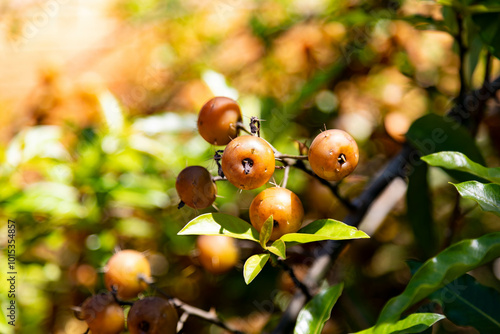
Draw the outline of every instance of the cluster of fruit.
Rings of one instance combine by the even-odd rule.
[[[227,145],[220,155],[218,150],[214,158],[219,166],[219,177],[224,178],[238,188],[245,190],[255,189],[264,185],[271,179],[276,168],[276,160],[280,160],[281,155],[264,139],[258,136],[259,121],[253,117],[250,126],[252,135],[238,136],[239,130],[244,128],[241,123],[242,117],[240,108],[236,101],[225,97],[215,97],[207,102],[200,111],[198,121],[198,129],[201,136],[212,145]],[[359,152],[355,140],[346,132],[336,129],[322,131],[313,141],[304,159],[309,161],[311,169],[318,177],[330,181],[339,181],[347,176],[356,168],[359,158]],[[272,187],[264,190],[256,196],[251,204],[249,213],[251,224],[260,232],[265,221],[272,215],[274,221],[272,234],[270,240],[275,240],[284,234],[298,231],[302,224],[304,212],[302,204],[298,196],[286,188]],[[198,166],[190,166],[181,171],[177,178],[176,188],[182,204],[197,209],[205,209],[214,203],[217,191],[214,179],[205,167]]]
[[[319,177],[329,181],[339,181],[351,173],[356,167],[359,157],[357,144],[351,136],[342,130],[326,130],[319,134],[310,145],[307,156],[286,156],[275,150],[267,141],[260,137],[260,120],[251,118],[250,131],[246,130],[241,122],[242,116],[241,111],[236,101],[225,97],[215,97],[206,103],[201,109],[198,120],[198,130],[202,137],[213,145],[227,145],[223,151],[217,151],[214,157],[219,167],[218,179],[228,181],[240,189],[247,190],[259,188],[269,182],[276,169],[291,166],[291,161],[308,160],[312,171]],[[88,325],[92,334],[114,334],[121,333],[125,326],[124,305],[132,305],[127,315],[127,326],[130,333],[176,333],[178,318],[176,306],[169,300],[158,297],[148,297],[131,302],[126,302],[135,298],[152,283],[150,264],[142,253],[132,250],[124,250],[114,254],[106,265],[104,277],[106,288],[110,291],[89,297],[82,305],[79,315]],[[298,196],[284,187],[274,186],[261,191],[252,201],[249,213],[251,224],[259,233],[268,219],[272,216],[272,232],[268,240],[278,240],[282,235],[298,231],[301,227],[304,215],[304,209]],[[176,180],[176,189],[181,200],[179,207],[186,205],[195,209],[203,209],[213,205],[217,193],[216,180],[205,167],[197,166],[190,166],[181,171]],[[200,264],[207,270],[216,274],[224,272],[232,268],[238,260],[238,250],[233,239],[225,236],[200,235],[197,240]],[[240,130],[247,131],[250,135],[238,136]],[[284,166],[276,167],[276,161],[282,162]]]
[[[178,316],[176,308],[169,300],[154,296],[148,297],[131,302],[123,302],[135,298],[148,287],[148,282],[151,282],[151,270],[149,262],[143,254],[134,250],[123,250],[114,254],[106,264],[104,277],[106,288],[111,292],[94,295],[85,300],[81,307],[78,317],[86,322],[92,334],[117,334],[124,331],[125,323],[124,310],[122,306],[132,304],[127,317],[127,326],[130,334],[157,333],[175,334],[177,328]]]

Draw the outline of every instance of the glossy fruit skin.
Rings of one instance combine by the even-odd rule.
[[[134,250],[122,250],[112,256],[106,265],[104,277],[106,288],[111,291],[116,288],[118,299],[127,300],[135,298],[140,293],[144,291],[149,286],[145,282],[139,279],[140,274],[148,280],[151,280],[151,270],[149,262],[142,253]]]
[[[303,222],[304,212],[303,206],[298,196],[291,191],[285,188],[273,187],[260,192],[254,199],[251,204],[249,213],[251,224],[260,232],[263,225],[270,215],[273,215],[274,225],[270,240],[274,240],[279,239],[284,234],[297,232],[300,228]]]
[[[116,334],[121,333],[124,329],[125,319],[123,310],[110,294],[100,293],[102,294],[95,295],[85,300],[81,307],[81,317],[87,324],[92,334]]]
[[[359,158],[359,150],[356,142],[347,132],[336,129],[332,129],[320,133],[313,141],[309,149],[308,156],[311,167],[315,174],[326,180],[333,181],[338,181],[344,178],[351,173],[357,166]]]
[[[199,252],[199,260],[204,269],[214,274],[221,274],[226,272],[233,268],[237,263],[239,259],[239,251],[235,241],[233,238],[219,235],[200,235],[197,240],[197,248]]]
[[[241,189],[248,190],[257,188],[267,183],[274,173],[275,167],[275,156],[272,148],[264,139],[254,136],[242,136],[236,138],[227,145],[222,156],[221,163],[223,172],[229,182]],[[251,162],[251,167],[245,171],[245,161]]]
[[[242,116],[240,108],[236,101],[226,97],[214,97],[207,102],[201,109],[198,118],[198,130],[201,136],[208,142],[214,145],[225,145],[238,136],[237,122],[241,122]]]
[[[136,301],[130,309],[127,320],[128,327],[130,334],[175,334],[178,320],[178,314],[174,305],[166,299],[158,297],[146,297],[146,298]]]
[[[189,166],[181,171],[176,180],[176,190],[181,200],[188,206],[195,209],[203,209],[212,205],[216,198],[217,189],[211,175],[206,168],[199,166]]]

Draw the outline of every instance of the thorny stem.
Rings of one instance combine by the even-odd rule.
[[[245,334],[245,333],[231,328],[220,319],[217,315],[214,310],[206,311],[195,307],[185,303],[178,299],[171,296],[164,291],[151,281],[146,279],[143,277],[138,277],[142,280],[148,284],[152,288],[157,292],[169,300],[178,308],[189,315],[191,315],[207,321],[217,326],[222,328],[231,333],[236,334]]]
[[[296,287],[300,289],[306,298],[308,300],[312,299],[312,296],[307,287],[304,283],[297,278],[293,269],[285,263],[285,261],[278,259],[277,261],[280,266],[286,271],[292,280]]]

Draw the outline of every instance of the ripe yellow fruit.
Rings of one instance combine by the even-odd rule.
[[[236,265],[239,259],[239,251],[234,239],[230,237],[215,235],[200,235],[197,240],[197,246],[199,253],[199,260],[202,266],[208,271],[214,274],[220,274],[228,271]]]
[[[265,221],[272,215],[274,220],[273,229],[270,240],[274,240],[279,239],[283,234],[297,232],[300,228],[302,224],[304,215],[304,210],[301,202],[297,195],[285,188],[273,187],[260,192],[254,199],[251,204],[249,214],[252,225],[260,232]]]
[[[142,253],[134,250],[122,250],[112,256],[106,265],[104,277],[106,288],[111,291],[116,290],[118,298],[125,300],[134,298],[148,287],[147,283],[140,279],[141,276],[147,280],[151,280],[151,270],[149,262]]]

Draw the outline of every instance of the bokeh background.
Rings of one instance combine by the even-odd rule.
[[[260,333],[268,322],[270,328],[293,294],[293,284],[271,265],[247,288],[240,272],[244,259],[257,250],[241,241],[241,264],[229,273],[218,277],[204,271],[197,260],[193,237],[175,236],[183,225],[199,213],[186,207],[179,211],[174,177],[187,165],[203,165],[216,174],[215,150],[196,133],[196,120],[199,109],[211,96],[222,95],[238,99],[246,122],[251,115],[263,118],[262,135],[283,153],[298,154],[301,143],[309,144],[323,127],[346,129],[357,141],[362,154],[357,170],[340,185],[341,194],[352,199],[401,147],[410,122],[427,113],[445,114],[459,90],[458,57],[452,36],[412,20],[420,15],[442,20],[441,6],[425,1],[229,0],[200,1],[154,0],[2,0],[0,4],[0,247],[5,248],[7,218],[17,221],[16,243],[18,279],[16,333],[84,333],[86,325],[74,317],[71,307],[103,288],[101,269],[116,249],[130,248],[147,252],[158,285],[181,300],[205,309],[214,307],[229,323],[249,333]],[[366,328],[373,323],[384,303],[403,288],[410,274],[403,260],[425,258],[425,251],[416,245],[406,214],[405,183],[396,184],[364,226],[374,234],[370,240],[354,242],[339,261],[328,279],[345,281],[346,289],[323,333],[339,333]],[[347,212],[327,188],[295,169],[287,185],[300,196],[306,208],[306,220],[327,217],[341,220]],[[444,231],[456,196],[445,173],[431,169],[436,231]],[[258,190],[241,192],[226,182],[218,182],[217,210],[248,219],[248,206]],[[488,113],[477,139],[489,166],[500,166],[498,130],[500,126],[498,113]],[[457,238],[474,237],[500,228],[499,218],[475,208],[473,202],[463,201],[470,211]],[[290,262],[301,276],[316,254],[314,245],[290,250]],[[484,73],[484,54],[480,54],[477,67],[467,67],[471,87],[480,87]],[[221,333],[218,329],[192,317],[186,324],[186,333]],[[484,284],[499,287],[500,267],[500,262],[478,274]],[[6,284],[0,284],[0,307],[7,308]],[[1,312],[0,331],[14,333]],[[459,333],[451,324],[444,323],[442,332]],[[500,73],[500,61],[492,61],[492,73]],[[3,269],[8,260],[2,251],[0,259]],[[277,170],[274,181],[279,184],[283,173]]]

